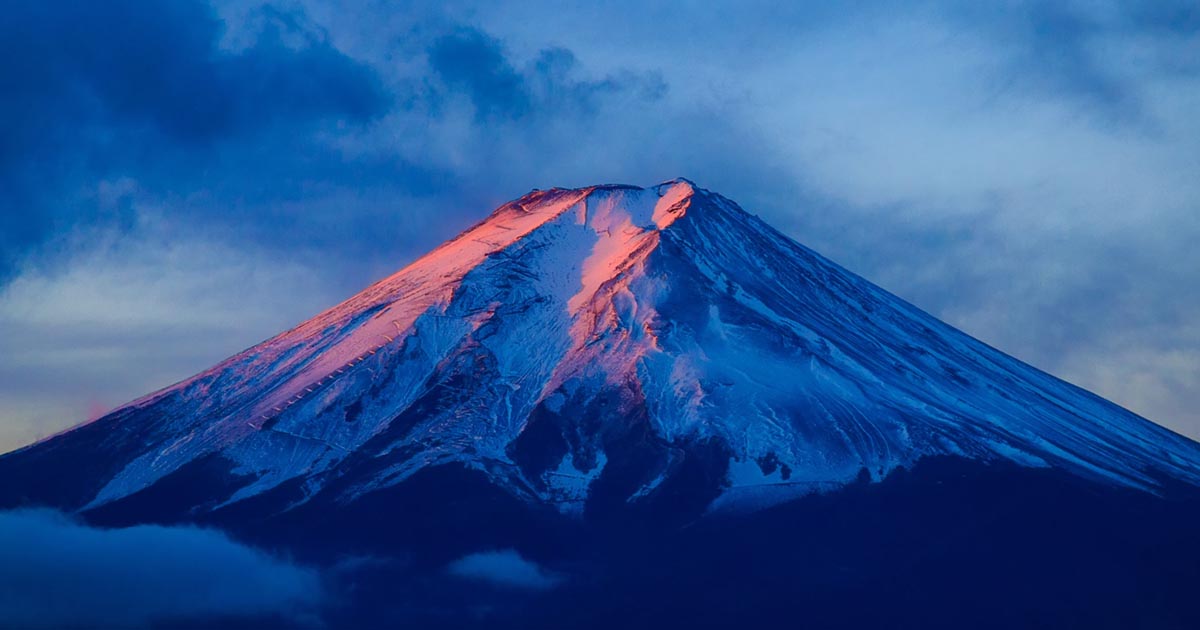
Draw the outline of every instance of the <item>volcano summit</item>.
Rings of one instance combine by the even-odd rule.
[[[1009,543],[1044,561],[1075,548],[1042,530],[999,526],[997,519],[1028,509],[1038,521],[1067,521],[1099,531],[1088,544],[1119,545],[1135,516],[1166,510],[1150,539],[1116,553],[1150,565],[1107,564],[1077,589],[1122,571],[1157,572],[1155,548],[1165,554],[1196,513],[1200,445],[979,342],[796,243],[718,194],[679,179],[648,188],[613,186],[535,191],[502,207],[459,236],[343,303],[186,381],[147,396],[94,421],[0,458],[0,506],[45,505],[79,513],[98,523],[187,522],[214,524],[318,558],[351,551],[376,554],[419,547],[417,566],[432,570],[459,554],[487,548],[515,547],[568,575],[559,606],[539,600],[503,619],[581,624],[584,610],[605,609],[596,584],[640,585],[632,551],[661,536],[684,541],[653,546],[666,566],[728,546],[743,532],[764,532],[764,542],[741,541],[741,553],[801,554],[789,568],[768,561],[742,567],[725,551],[663,592],[639,619],[649,624],[682,619],[672,596],[716,589],[718,570],[734,568],[770,586],[730,595],[755,601],[759,621],[775,620],[784,608],[758,599],[831,589],[841,598],[865,597],[901,565],[908,580],[948,588],[947,557],[928,558],[928,549],[950,549],[991,558]],[[843,560],[859,572],[845,575],[795,535],[820,535],[831,549],[859,545],[867,523],[900,527],[910,550],[877,550],[878,567],[850,552]],[[945,510],[979,501],[993,518],[957,520]],[[1078,622],[1091,609],[1068,601],[1045,618]],[[426,625],[467,623],[447,613],[406,610]],[[953,606],[921,618],[924,625],[963,623]],[[1185,620],[1165,586],[1158,615]],[[913,594],[893,589],[877,596],[892,606]],[[966,538],[949,542],[922,538],[949,529]],[[587,586],[571,578],[571,566],[589,566]],[[1104,603],[1135,615],[1140,600]],[[814,620],[840,619],[833,609],[813,608]],[[1009,606],[1043,600],[1014,595],[1008,584]],[[822,529],[839,518],[859,523],[836,531]],[[600,547],[619,558],[596,566]],[[698,618],[722,618],[692,607]]]

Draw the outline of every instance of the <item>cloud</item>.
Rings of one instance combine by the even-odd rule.
[[[448,566],[447,570],[451,575],[484,582],[498,586],[531,590],[545,590],[553,588],[562,582],[562,577],[546,570],[541,566],[522,557],[516,550],[505,549],[472,554],[455,561]]]
[[[544,117],[586,116],[594,113],[600,99],[632,92],[638,98],[653,102],[666,94],[667,86],[657,74],[623,71],[597,79],[576,78],[580,65],[571,49],[560,46],[545,47],[520,71],[514,66],[500,41],[475,28],[462,28],[434,40],[428,51],[430,69],[450,90],[467,95],[480,122],[494,122],[496,118],[519,119],[535,113]]]
[[[508,62],[497,41],[474,29],[465,29],[452,34],[443,36],[434,41],[428,52],[430,65],[436,76],[442,79],[450,88],[460,90],[466,93],[481,118],[497,115],[520,117],[530,109],[529,97],[522,78]]]
[[[314,622],[316,609],[324,602],[319,574],[233,541],[219,531],[187,527],[139,526],[121,529],[94,529],[56,512],[33,510],[0,512],[0,619],[6,627],[37,628],[74,627],[141,627],[168,620],[249,617],[283,617],[297,624]]]
[[[80,180],[115,178],[138,169],[143,180],[174,184],[196,166],[196,159],[213,159],[221,142],[261,140],[282,127],[290,137],[306,137],[321,126],[366,123],[388,110],[390,99],[374,71],[340,53],[318,32],[298,31],[298,22],[279,12],[267,12],[251,44],[235,52],[219,47],[223,26],[207,4],[196,0],[167,3],[128,0],[100,3],[75,2],[51,6],[34,1],[20,0],[6,5],[0,25],[0,55],[15,62],[0,66],[0,83],[6,86],[0,105],[0,185],[7,191],[0,204],[0,276],[20,250],[75,221],[97,221],[107,217],[75,194]]]

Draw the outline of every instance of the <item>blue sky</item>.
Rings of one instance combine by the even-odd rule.
[[[681,175],[732,198],[797,239],[986,342],[1195,438],[1200,433],[1200,168],[1200,10],[1194,2],[873,2],[833,4],[610,2],[585,6],[533,1],[517,3],[277,2],[16,2],[0,22],[0,392],[0,451],[10,449],[190,375],[331,305],[446,239],[500,203],[536,188],[618,182],[646,185]]]

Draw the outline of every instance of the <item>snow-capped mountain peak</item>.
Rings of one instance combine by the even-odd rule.
[[[773,502],[867,478],[877,480],[926,456],[950,456],[1060,468],[1093,480],[1155,491],[1166,479],[1200,483],[1200,446],[980,343],[790,240],[726,199],[679,178],[650,188],[612,186],[536,191],[501,207],[459,236],[345,302],[178,385],[141,399],[88,426],[9,455],[7,463],[38,460],[81,440],[101,440],[101,476],[68,492],[75,507],[106,505],[202,466],[225,480],[205,496],[201,510],[218,509],[286,489],[293,507],[325,492],[349,501],[440,464],[465,464],[517,496],[577,511],[601,494],[629,503],[649,500],[701,467],[713,508]]]

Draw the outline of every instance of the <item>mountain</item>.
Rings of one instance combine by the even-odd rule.
[[[732,566],[767,582],[750,599],[776,591],[785,568],[768,562],[748,567],[726,557],[683,575],[676,569],[752,530],[763,536],[740,553],[798,554],[788,533],[807,532],[831,544],[904,555],[815,524],[813,519],[845,517],[844,533],[903,520],[912,531],[945,532],[947,501],[1022,509],[1100,532],[1062,543],[1045,558],[1088,539],[1145,562],[1191,525],[1200,481],[1200,445],[987,346],[796,243],[727,199],[681,179],[646,188],[613,186],[532,191],[403,269],[314,318],[192,377],[70,431],[0,457],[0,507],[47,505],[80,513],[97,523],[192,522],[214,524],[318,558],[352,550],[368,553],[416,547],[430,570],[475,547],[514,547],[563,567],[601,561],[578,556],[580,540],[608,552],[599,573],[650,589]],[[987,556],[1019,531],[1024,555],[1056,538],[1041,530],[999,530],[986,518],[966,528],[963,540],[906,544]],[[551,626],[587,607],[600,596],[585,589],[538,608]],[[1128,515],[1162,512],[1162,526],[1137,546],[1119,542],[1146,524]],[[645,555],[661,554],[659,582],[629,578],[647,573]],[[688,592],[701,594],[714,583],[697,579]],[[900,496],[917,517],[895,511]],[[908,566],[943,565],[905,556]],[[1185,614],[1168,605],[1168,622]],[[821,567],[832,559],[804,556]]]

